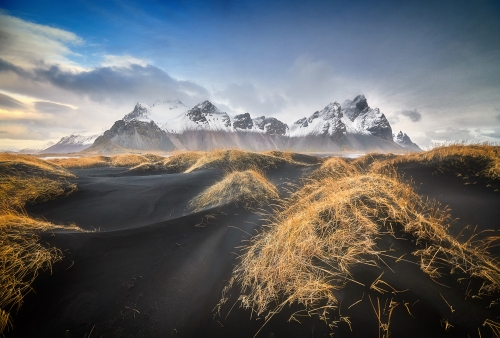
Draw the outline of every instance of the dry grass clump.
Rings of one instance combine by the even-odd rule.
[[[0,170],[0,335],[7,329],[12,328],[11,312],[18,310],[22,303],[23,298],[31,289],[30,285],[37,276],[40,271],[50,270],[53,264],[62,258],[60,250],[53,248],[47,248],[39,243],[37,232],[57,228],[69,228],[75,230],[81,230],[75,226],[64,227],[31,218],[24,213],[24,208],[27,203],[34,203],[48,200],[76,190],[76,185],[67,182],[64,178],[75,177],[65,169],[30,156],[21,156],[17,155],[5,156],[1,155]]]
[[[251,208],[263,205],[274,199],[279,199],[279,194],[275,186],[266,179],[263,174],[256,170],[247,170],[242,172],[238,171],[229,173],[220,181],[207,189],[190,201],[190,207],[195,210],[199,210],[209,206],[218,206],[229,203],[234,203],[241,204],[246,208]]]
[[[0,153],[0,175],[12,175],[43,176],[75,177],[75,176],[65,169],[59,166],[37,158],[33,156],[27,155],[3,153]]]
[[[476,242],[460,242],[447,232],[449,216],[446,210],[439,210],[437,205],[421,198],[410,185],[400,182],[395,173],[391,175],[373,174],[357,174],[352,170],[347,174],[312,181],[293,195],[272,220],[266,230],[253,238],[241,257],[241,261],[234,270],[229,284],[224,290],[220,306],[226,301],[225,295],[235,282],[241,285],[241,306],[265,317],[266,321],[286,306],[295,303],[302,304],[309,314],[317,314],[326,321],[328,312],[336,308],[337,300],[334,292],[350,281],[355,282],[350,270],[354,265],[361,264],[375,265],[379,254],[375,246],[378,237],[393,233],[393,229],[399,229],[414,236],[419,247],[413,254],[421,258],[421,270],[433,277],[439,277],[443,270],[459,271],[485,279],[484,292],[500,291],[500,267],[497,261],[489,256],[487,250],[496,237]]]
[[[237,170],[241,171],[255,168],[259,168],[261,170],[266,170],[270,168],[276,167],[287,162],[282,158],[265,154],[238,150],[215,150],[203,154],[192,166],[185,171],[187,173],[200,169],[224,169]]]
[[[354,166],[359,170],[364,172],[369,171],[370,168],[373,163],[378,163],[382,161],[392,160],[399,156],[394,154],[388,153],[389,154],[379,153],[372,153],[356,158],[350,163]]]
[[[21,210],[28,203],[34,203],[43,202],[64,194],[68,194],[76,190],[76,185],[65,181],[66,180],[55,180],[43,177],[36,177],[1,175],[0,173],[0,212],[8,210]]]
[[[131,167],[138,166],[142,164],[154,163],[156,162],[165,160],[165,158],[157,155],[151,154],[140,155],[136,154],[124,154],[122,155],[117,155],[109,157],[107,156],[101,156],[79,157],[60,159],[51,159],[46,161],[48,162],[56,164],[65,168],[77,169],[103,167]]]
[[[267,151],[262,153],[264,154],[276,157],[281,158],[287,161],[287,162],[302,165],[314,165],[322,163],[326,160],[325,159],[317,156],[308,155],[304,154],[296,153],[288,151]]]
[[[408,154],[386,161],[382,161],[373,165],[372,170],[376,171],[392,165],[400,163],[417,162],[436,167],[439,171],[447,171],[454,170],[459,172],[463,171],[487,178],[494,179],[500,179],[500,146],[493,145],[488,143],[478,144],[472,144],[459,143],[455,144],[446,144],[425,152]]]
[[[357,174],[358,172],[356,168],[348,163],[341,157],[330,157],[317,169],[312,172],[308,177],[309,179],[318,180],[324,178],[340,178]]]
[[[55,164],[65,168],[72,169],[77,169],[99,167],[104,167],[110,165],[110,158],[105,156],[93,156],[89,157],[79,157],[52,159],[47,160],[47,162]]]
[[[128,154],[124,155],[118,155],[110,157],[110,166],[117,167],[131,167],[136,166],[143,163],[148,163],[152,161],[148,158],[148,157],[140,155],[134,154]]]

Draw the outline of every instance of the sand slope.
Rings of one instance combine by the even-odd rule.
[[[213,312],[236,261],[237,247],[264,222],[258,214],[230,205],[194,213],[186,209],[189,200],[224,174],[219,170],[203,170],[187,174],[113,177],[120,169],[100,168],[76,170],[80,192],[68,198],[31,207],[28,212],[59,222],[74,222],[85,229],[100,228],[101,232],[85,233],[45,233],[44,240],[62,249],[66,257],[55,269],[52,276],[43,275],[33,284],[36,292],[29,295],[18,315],[14,317],[16,329],[8,337],[82,337],[91,332],[92,337],[252,337],[265,321],[250,317],[250,312],[235,308],[226,316],[236,298],[236,292],[218,317]],[[341,315],[348,317],[352,325],[352,332],[347,322],[339,322],[335,335],[341,337],[377,337],[378,322],[368,297],[380,300],[381,304],[392,299],[400,304],[394,312],[391,323],[391,337],[473,337],[478,337],[478,326],[483,337],[492,337],[491,330],[481,326],[485,317],[499,322],[499,308],[486,309],[492,299],[464,299],[465,291],[476,284],[458,283],[455,275],[442,278],[438,281],[453,288],[442,287],[421,272],[419,266],[389,258],[378,268],[359,266],[354,269],[354,277],[365,285],[351,284],[337,293]],[[412,176],[421,194],[438,199],[451,207],[453,217],[460,217],[455,229],[461,229],[464,224],[478,224],[479,229],[499,228],[500,210],[500,194],[482,184],[466,185],[451,174],[432,175],[433,170],[421,164],[400,165],[400,171]],[[332,330],[316,317],[305,317],[301,324],[287,321],[292,312],[299,310],[298,306],[283,311],[272,319],[260,332],[261,337],[313,337],[328,337]],[[267,176],[284,195],[288,182],[296,183],[308,168],[286,165],[268,172]],[[382,248],[393,248],[392,255],[397,256],[415,247],[410,237],[403,241],[386,237],[377,244]],[[383,270],[383,280],[401,292],[380,294],[368,288]],[[446,332],[440,322],[444,318],[455,326]],[[453,306],[453,313],[441,296]],[[404,257],[411,261],[417,258]]]

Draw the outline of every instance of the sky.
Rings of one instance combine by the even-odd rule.
[[[248,112],[253,116],[273,116],[289,124],[322,108],[334,100],[340,103],[364,93],[371,108],[378,108],[386,115],[395,133],[402,130],[422,147],[430,147],[436,143],[456,141],[481,142],[500,142],[500,4],[499,0],[449,1],[339,1],[331,0],[241,1],[219,0],[189,1],[58,1],[2,0],[0,4],[0,149],[39,148],[74,132],[101,133],[133,109],[137,101],[151,104],[157,100],[182,100],[189,108],[207,99],[231,115]]]

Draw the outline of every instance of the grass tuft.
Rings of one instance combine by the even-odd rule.
[[[339,159],[329,159],[305,186],[292,195],[277,212],[263,232],[255,236],[245,248],[240,262],[233,271],[233,276],[224,291],[219,307],[227,301],[226,295],[235,283],[239,284],[241,295],[239,299],[242,307],[265,317],[265,322],[287,305],[301,304],[309,314],[317,314],[322,318],[331,318],[327,312],[338,307],[335,292],[349,282],[357,283],[351,274],[352,267],[359,264],[376,265],[379,254],[375,246],[378,238],[392,234],[396,228],[414,236],[417,247],[413,254],[420,258],[421,270],[432,278],[440,277],[443,272],[460,272],[481,278],[485,281],[481,292],[500,292],[500,265],[489,255],[488,248],[500,238],[492,236],[482,240],[461,242],[449,234],[449,215],[447,210],[441,210],[437,203],[424,199],[417,194],[412,186],[401,181],[393,170],[386,170],[382,173],[358,173],[355,167]],[[388,335],[389,318],[387,324],[384,334]]]
[[[442,172],[449,171],[453,171],[464,172],[482,177],[496,180],[500,179],[500,146],[493,145],[488,143],[476,144],[455,143],[451,144],[442,145],[428,151],[419,153],[411,153],[376,163],[371,168],[372,171],[382,170],[386,167],[395,165],[401,163],[420,163],[432,166]]]
[[[208,206],[218,206],[230,203],[242,204],[246,208],[253,208],[257,206],[262,206],[274,199],[278,199],[279,195],[276,187],[265,178],[262,173],[255,170],[247,170],[240,172],[238,171],[229,173],[219,182],[208,188],[200,194],[190,201],[190,207],[195,210],[200,210]]]
[[[18,310],[22,304],[24,296],[31,291],[31,284],[41,271],[51,271],[53,264],[63,258],[60,249],[46,247],[40,243],[38,232],[58,228],[70,229],[80,231],[77,226],[58,226],[45,221],[33,219],[23,211],[26,204],[46,201],[62,195],[68,194],[76,190],[76,185],[66,182],[66,178],[75,177],[65,169],[54,164],[26,155],[0,154],[0,336],[5,330],[12,329],[11,313]]]

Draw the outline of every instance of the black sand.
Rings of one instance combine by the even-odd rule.
[[[58,223],[75,223],[85,229],[99,228],[100,232],[43,234],[43,240],[62,249],[65,255],[64,261],[55,265],[53,275],[44,274],[38,278],[33,286],[36,292],[27,297],[21,310],[14,318],[15,330],[9,333],[10,337],[253,337],[264,323],[236,306],[226,319],[227,313],[235,301],[236,290],[219,317],[213,310],[237,260],[235,248],[263,223],[258,215],[233,205],[192,213],[185,209],[189,200],[224,174],[219,170],[205,170],[187,174],[114,177],[122,169],[102,168],[77,170],[79,192],[69,197],[31,207],[28,212]],[[474,299],[464,297],[466,290],[480,287],[480,281],[467,279],[459,283],[456,275],[440,277],[437,283],[421,272],[418,264],[398,262],[389,257],[379,264],[382,268],[359,266],[355,268],[354,277],[366,286],[351,283],[336,293],[340,302],[340,315],[349,317],[353,329],[344,321],[333,331],[317,317],[303,317],[302,324],[287,321],[293,312],[300,310],[300,306],[283,310],[264,326],[258,337],[327,337],[334,331],[337,337],[378,337],[378,322],[368,296],[376,303],[378,298],[382,306],[391,299],[399,304],[394,310],[390,327],[391,337],[476,337],[493,337],[490,328],[481,326],[486,318],[499,322],[499,307],[487,308],[494,298]],[[478,225],[478,229],[499,229],[500,207],[500,194],[485,186],[486,182],[466,185],[451,173],[434,175],[432,169],[419,165],[403,165],[399,170],[413,177],[420,193],[450,206],[452,217],[461,219],[455,222],[453,231],[459,231],[465,224]],[[305,169],[288,165],[268,172],[267,176],[285,192],[288,182],[296,183]],[[380,248],[395,249],[389,253],[396,257],[415,248],[412,238],[402,241],[386,236],[378,242]],[[383,270],[383,280],[401,292],[380,294],[368,288]],[[445,332],[441,320],[447,320],[454,326]],[[408,260],[417,262],[416,257],[404,256]],[[442,297],[453,307],[453,313]],[[338,319],[339,312],[330,315]],[[363,301],[349,307],[363,297]]]

